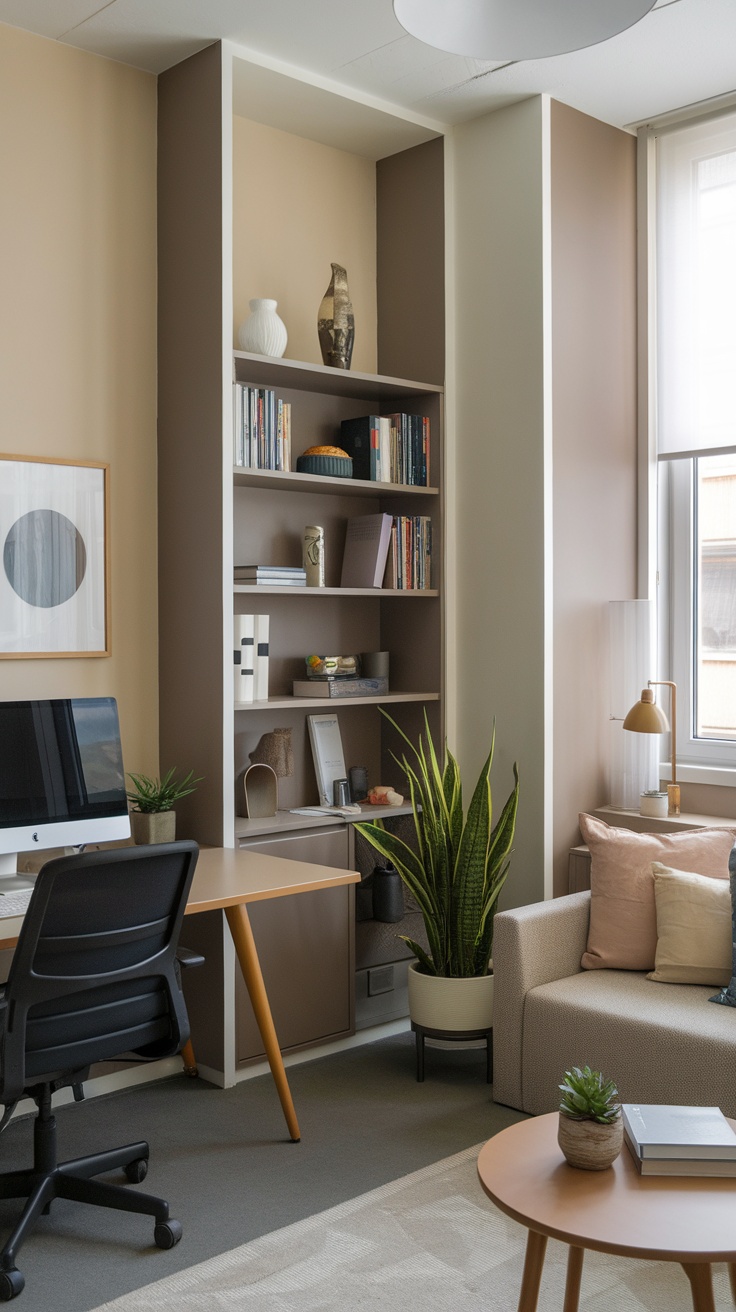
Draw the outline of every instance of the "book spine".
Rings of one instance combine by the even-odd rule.
[[[269,677],[269,639],[270,619],[269,615],[255,615],[254,638],[255,657],[254,662],[254,701],[264,701],[268,699]]]
[[[290,473],[292,468],[291,445],[291,402],[284,402],[284,470]]]

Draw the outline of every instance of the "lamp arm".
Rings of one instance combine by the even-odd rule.
[[[676,718],[676,685],[673,681],[661,680],[648,680],[648,686],[668,686],[671,691],[671,779],[672,791],[670,795],[671,799],[671,813],[679,814],[679,791],[676,778],[676,743],[677,739]]]

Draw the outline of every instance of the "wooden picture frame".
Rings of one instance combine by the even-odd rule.
[[[101,462],[0,454],[0,659],[105,657],[110,655],[109,465]]]

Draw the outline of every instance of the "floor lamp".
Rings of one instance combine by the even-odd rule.
[[[671,783],[667,786],[668,804],[668,815],[675,816],[680,815],[680,788],[676,781],[676,684],[671,681],[658,681],[648,680],[648,687],[642,690],[641,699],[630,709],[622,724],[625,730],[641,733],[667,733],[670,729],[666,714],[655,704],[654,693],[650,690],[655,686],[668,686],[671,691]]]

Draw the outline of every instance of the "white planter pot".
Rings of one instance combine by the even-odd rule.
[[[241,349],[250,352],[279,358],[283,356],[287,343],[287,331],[284,323],[276,312],[277,300],[261,298],[254,298],[249,301],[251,313],[241,325],[238,332],[238,339]]]
[[[463,1032],[486,1029],[492,1025],[493,1009],[493,975],[463,979],[431,976],[419,972],[417,963],[411,963],[408,972],[409,1010],[411,1021],[426,1028],[452,1032]]]

